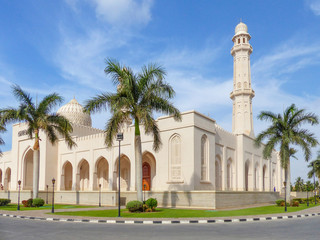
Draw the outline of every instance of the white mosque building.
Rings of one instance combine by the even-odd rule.
[[[143,187],[146,197],[156,197],[160,206],[171,206],[217,208],[239,205],[270,202],[278,198],[283,180],[283,173],[276,150],[272,155],[271,159],[267,160],[262,157],[262,150],[254,147],[254,138],[252,108],[252,100],[255,94],[251,86],[250,59],[252,48],[249,42],[251,37],[247,30],[247,26],[241,22],[235,27],[235,34],[232,39],[234,45],[230,51],[234,59],[233,90],[230,95],[233,103],[232,132],[228,132],[220,127],[215,120],[193,110],[182,113],[182,122],[177,122],[170,116],[158,117],[157,122],[161,133],[162,147],[157,153],[152,150],[152,136],[141,135],[143,156]],[[118,153],[119,149],[118,142],[111,148],[106,148],[104,141],[104,130],[93,128],[90,115],[83,112],[83,108],[74,98],[71,101],[59,109],[58,113],[68,118],[73,126],[73,138],[78,146],[70,150],[62,138],[57,144],[51,145],[46,136],[40,133],[40,178],[39,183],[40,197],[46,198],[46,190],[52,191],[52,179],[56,178],[55,189],[55,201],[60,203],[83,204],[98,204],[98,195],[101,187],[103,205],[117,205]],[[3,187],[0,191],[0,198],[11,198],[13,202],[17,200],[18,180],[21,180],[22,200],[32,197],[33,173],[33,142],[26,134],[26,125],[22,123],[13,125],[11,151],[4,152],[0,160],[0,183]],[[121,144],[120,173],[122,201],[127,202],[136,198],[135,181],[134,126],[129,123],[123,129],[124,138]]]

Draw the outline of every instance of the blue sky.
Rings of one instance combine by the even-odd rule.
[[[320,115],[319,79],[320,73],[320,1],[316,0],[223,1],[218,0],[89,0],[22,1],[0,1],[0,20],[1,24],[0,45],[0,107],[17,106],[10,89],[11,84],[15,83],[39,98],[54,91],[60,93],[67,103],[74,95],[80,103],[102,91],[114,92],[115,88],[103,72],[106,58],[114,58],[138,71],[142,65],[153,62],[163,65],[167,71],[167,81],[177,90],[174,102],[181,111],[194,109],[215,119],[221,126],[230,131],[232,118],[232,103],[228,95],[232,91],[233,61],[230,52],[234,30],[240,19],[246,24],[252,37],[251,44],[254,50],[251,56],[252,84],[257,96],[253,99],[253,109],[255,133],[258,133],[268,125],[256,119],[257,114],[264,109],[279,112],[292,103]],[[299,152],[299,161],[292,160],[292,180],[299,176],[306,179],[307,165]],[[93,127],[103,128],[109,113],[105,112],[93,116]],[[5,151],[11,149],[11,130],[9,126],[7,133],[1,135],[7,144],[0,148]],[[308,127],[320,139],[319,127]]]

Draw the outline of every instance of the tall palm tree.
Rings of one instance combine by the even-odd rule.
[[[135,131],[135,157],[136,179],[137,199],[142,202],[142,155],[140,129],[142,125],[146,134],[153,134],[153,150],[158,151],[161,145],[160,133],[157,123],[153,117],[154,111],[172,115],[175,120],[181,120],[181,116],[179,110],[173,106],[169,99],[173,98],[175,93],[172,87],[164,81],[165,71],[162,67],[152,64],[142,67],[141,72],[136,74],[129,67],[123,66],[118,62],[114,60],[108,59],[106,63],[105,73],[111,76],[113,82],[117,87],[117,93],[102,93],[87,101],[84,107],[86,111],[91,113],[107,109],[108,106],[112,114],[106,125],[105,131],[106,135],[105,142],[108,147],[111,147],[116,134],[121,130],[121,126],[130,118],[134,119]]]
[[[64,117],[51,112],[54,107],[62,102],[63,98],[56,93],[50,94],[44,97],[42,101],[38,104],[34,104],[32,97],[17,85],[12,85],[13,94],[20,104],[18,108],[11,108],[11,107],[0,110],[0,125],[4,126],[9,123],[18,122],[25,122],[27,125],[27,132],[30,139],[34,138],[33,153],[33,198],[38,198],[39,178],[39,139],[39,134],[41,130],[46,134],[50,142],[53,144],[57,142],[59,134],[64,137],[69,149],[76,145],[72,139],[70,134],[73,130],[69,121]]]
[[[263,156],[266,158],[270,158],[273,150],[278,144],[280,148],[280,155],[281,167],[285,169],[285,176],[287,199],[290,200],[290,157],[292,154],[292,150],[291,145],[300,146],[304,153],[305,160],[308,161],[311,156],[311,147],[315,147],[318,143],[317,139],[314,136],[314,134],[305,129],[300,128],[302,124],[308,123],[312,125],[319,123],[318,118],[314,113],[306,113],[304,109],[299,109],[293,104],[285,109],[282,115],[273,113],[268,111],[264,111],[259,114],[258,119],[263,120],[271,121],[271,126],[270,126],[259,134],[255,141],[256,146],[260,146],[263,140],[267,140],[267,141],[263,149]]]
[[[302,191],[303,191],[304,184],[304,180],[300,177],[297,177],[296,181],[295,182],[295,191],[299,192]]]
[[[310,169],[310,171],[308,173],[308,178],[312,178],[314,174],[319,180],[320,178],[320,151],[318,151],[318,154],[316,159],[311,162],[310,163],[308,166]]]

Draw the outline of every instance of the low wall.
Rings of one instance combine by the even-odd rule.
[[[291,199],[294,198],[307,198],[307,192],[292,192],[290,193]],[[308,192],[308,197],[314,197],[314,193],[312,192]]]
[[[277,192],[237,192],[229,191],[231,192],[226,192],[220,191],[222,192],[217,192],[216,197],[216,208],[220,208],[235,207],[248,205],[270,203],[270,204],[275,203],[276,200],[280,198],[279,193]]]
[[[237,207],[247,205],[269,203],[273,203],[280,198],[278,192],[256,192],[210,191],[155,191],[149,192],[147,191],[143,193],[144,199],[155,198],[158,200],[158,206],[163,207],[175,207],[198,208],[218,209],[220,208]],[[97,205],[99,204],[99,192],[97,191],[84,192],[72,191],[57,191],[54,198],[56,203],[66,204]],[[116,206],[118,197],[115,191],[101,192],[101,204],[104,206]],[[132,191],[130,192],[121,192],[121,206],[132,200],[136,200],[136,192]],[[18,195],[18,191],[9,191],[11,192],[0,191],[0,198],[7,198],[11,199],[12,203],[17,203]],[[21,191],[20,200],[25,200],[32,197],[31,191]],[[47,193],[43,191],[39,191],[39,197],[47,201]],[[48,192],[48,203],[52,203],[52,192]]]

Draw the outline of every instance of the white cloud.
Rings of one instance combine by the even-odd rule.
[[[320,1],[318,0],[307,0],[307,4],[311,10],[315,15],[320,16]]]
[[[132,0],[116,0],[118,1],[110,0],[92,0],[95,6],[97,17],[104,20],[113,25],[133,25],[140,24],[144,25],[148,23],[151,19],[151,9],[153,1],[151,0],[142,0],[138,1]]]
[[[95,30],[91,30],[84,36],[80,37],[71,35],[66,31],[62,30],[62,42],[54,56],[54,60],[56,64],[61,70],[61,74],[64,78],[77,83],[98,89],[102,87],[102,84],[105,80],[105,76],[103,70],[105,66],[105,58],[108,56],[107,51],[113,48],[117,48],[125,43],[121,40],[121,36],[117,36],[117,34],[101,31],[97,29]]]
[[[253,77],[259,76],[262,77],[268,77],[297,71],[307,66],[315,64],[319,64],[320,56],[319,57],[320,48],[319,43],[311,45],[298,45],[294,43],[296,41],[288,41],[285,43],[278,47],[269,54],[258,59],[252,66],[252,71]]]
[[[93,6],[95,10],[96,16],[100,21],[106,22],[114,26],[120,27],[137,26],[144,25],[148,24],[151,19],[151,9],[153,4],[153,0],[87,0],[87,2]],[[78,0],[64,0],[70,6],[72,10],[79,13],[79,4],[82,2]]]

